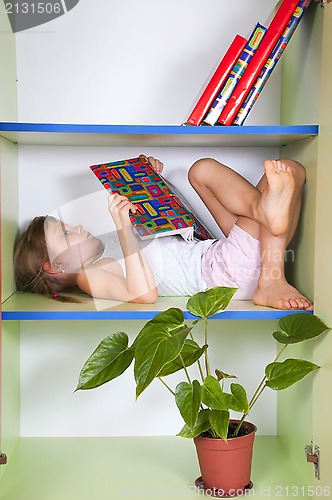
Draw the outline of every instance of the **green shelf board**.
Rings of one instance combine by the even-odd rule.
[[[187,297],[161,297],[153,304],[144,304],[122,303],[106,300],[95,300],[85,296],[74,295],[85,302],[79,303],[62,303],[52,299],[34,294],[16,292],[3,303],[2,310],[2,320],[7,321],[70,320],[149,320],[160,312],[172,307],[177,307],[184,311],[184,315],[187,320],[196,318],[186,310]],[[241,301],[233,300],[225,311],[215,315],[210,319],[239,320],[264,320],[269,319],[274,320],[293,313],[308,313],[304,311],[287,311],[258,306],[254,305],[252,301]]]
[[[170,500],[180,500],[202,497],[202,493],[198,492],[194,485],[195,480],[200,474],[193,441],[173,436],[151,437],[134,437],[46,438],[21,437],[13,454],[6,466],[0,485],[0,499],[5,500],[89,500],[94,497],[100,500],[123,500],[143,498]],[[300,464],[293,464],[277,436],[257,436],[255,440],[252,473],[251,477],[254,487],[249,496],[275,498],[288,498],[297,490],[301,498],[307,498],[311,488],[318,486],[308,485],[300,472]],[[307,467],[304,454],[302,466]]]

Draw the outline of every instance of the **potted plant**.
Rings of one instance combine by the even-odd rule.
[[[189,327],[185,322],[183,310],[173,307],[158,314],[144,325],[130,346],[128,335],[124,332],[118,332],[106,337],[91,355],[82,368],[76,390],[86,390],[95,388],[121,375],[133,362],[137,398],[157,377],[163,386],[174,395],[175,402],[184,420],[184,426],[177,435],[194,439],[202,476],[195,481],[197,487],[216,496],[241,494],[253,485],[250,480],[252,449],[256,427],[245,419],[266,387],[275,390],[285,389],[319,368],[317,364],[301,359],[279,360],[288,345],[315,338],[330,329],[317,316],[310,314],[289,314],[279,320],[278,329],[272,335],[282,346],[275,359],[266,366],[264,375],[252,397],[248,399],[246,391],[242,385],[232,382],[227,392],[226,385],[235,376],[224,373],[220,367],[212,371],[209,360],[208,317],[225,310],[237,289],[226,287],[216,287],[189,297],[187,308],[196,318]],[[200,346],[194,339],[192,331],[198,321],[205,321],[204,345]],[[165,377],[183,369],[185,380],[177,384],[174,390],[166,383]],[[191,378],[187,367],[197,363],[197,379]],[[241,413],[240,419],[232,419],[230,411]]]

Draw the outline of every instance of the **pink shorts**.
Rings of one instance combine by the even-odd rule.
[[[260,273],[260,242],[238,226],[234,225],[228,237],[216,241],[210,245],[202,257],[202,279],[207,288],[218,286],[225,286],[239,288],[233,298],[240,300],[251,300],[254,292],[257,286]]]

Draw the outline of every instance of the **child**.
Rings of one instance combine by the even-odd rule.
[[[18,289],[45,294],[57,299],[62,300],[61,292],[77,287],[92,297],[139,303],[154,303],[159,295],[169,296],[189,295],[214,286],[229,286],[238,288],[235,299],[251,299],[257,304],[282,309],[313,309],[313,303],[299,292],[286,281],[284,273],[284,254],[296,228],[300,212],[302,187],[305,181],[304,167],[291,159],[264,161],[265,173],[256,187],[228,167],[213,159],[206,158],[196,161],[189,170],[189,181],[209,210],[225,235],[221,240],[213,240],[186,242],[179,236],[166,236],[142,244],[133,233],[128,212],[136,213],[136,207],[124,196],[113,194],[109,196],[109,210],[117,231],[117,238],[111,238],[110,247],[84,230],[82,226],[71,227],[52,217],[36,217],[18,240],[14,252],[14,269]],[[149,156],[148,161],[157,172],[162,172],[163,164],[158,160]]]

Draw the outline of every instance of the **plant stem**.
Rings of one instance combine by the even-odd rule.
[[[251,399],[249,403],[249,409],[250,411],[254,403],[257,399],[257,395],[263,386],[265,387],[266,376],[264,376],[262,380],[258,386]]]
[[[249,408],[251,411],[251,409],[264,389],[265,388],[266,376],[264,376],[262,380],[256,390],[251,399],[249,403]],[[284,345],[275,358],[273,362],[276,362],[283,352],[287,346],[288,345]],[[263,384],[264,386],[262,390],[262,388]]]
[[[179,357],[182,363],[184,371],[185,371],[186,376],[189,383],[190,384],[192,384],[189,374],[189,373],[187,369],[181,354],[180,352]]]
[[[174,395],[172,396],[175,396],[175,392],[167,385],[161,377],[158,377],[158,378],[163,385]]]
[[[198,367],[202,382],[204,382],[204,375],[201,364],[199,359],[198,358],[197,363]],[[189,334],[192,340],[195,342],[194,338],[191,331],[190,330],[190,334]]]
[[[213,439],[217,439],[219,437],[215,430],[211,427],[209,430],[209,431],[211,434]]]
[[[274,360],[274,362],[276,362],[286,348],[287,346],[287,344],[285,344],[281,349]]]
[[[264,385],[261,389],[256,395],[255,398],[252,398],[251,403],[250,409],[252,408],[264,390],[266,386],[266,384],[264,384]]]
[[[205,364],[206,372],[207,376],[210,375],[210,368],[208,354],[207,349],[204,354],[205,354]],[[208,345],[208,322],[207,318],[204,318],[205,330],[205,345]]]
[[[248,412],[244,413],[241,418],[235,430],[234,434],[235,436],[237,435],[242,424],[247,415],[261,395],[264,390],[266,386],[266,382],[267,378],[268,377],[264,376],[253,395],[249,403],[249,408]],[[275,358],[273,362],[276,362],[279,358],[287,346],[285,343]]]
[[[234,436],[237,436],[243,422],[248,414],[249,413],[244,413],[241,418],[234,432]]]

